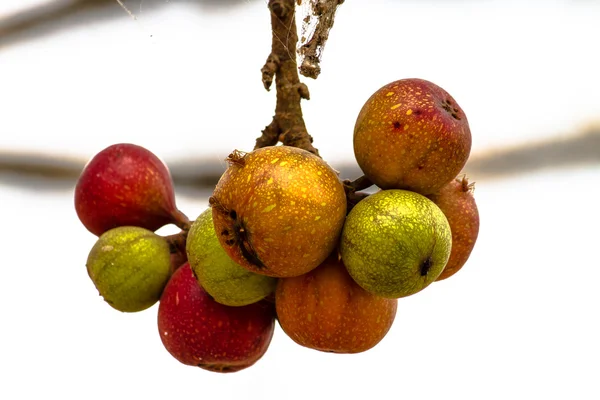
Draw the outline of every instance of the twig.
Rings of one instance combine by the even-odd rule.
[[[276,103],[275,114],[270,124],[262,131],[262,135],[256,140],[255,149],[276,144],[280,141],[285,145],[301,148],[317,155],[318,151],[312,144],[313,138],[308,134],[303,117],[301,106],[301,100],[310,98],[308,87],[299,81],[295,52],[298,39],[295,17],[295,0],[269,0],[268,6],[271,14],[272,42],[272,48],[265,64],[261,69],[263,85],[269,91],[274,78],[276,86]]]

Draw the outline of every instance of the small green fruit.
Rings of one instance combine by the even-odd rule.
[[[442,212],[431,200],[414,192],[394,189],[381,191],[368,197],[357,204],[348,215],[342,234],[340,251],[344,263],[353,279],[366,290],[376,295],[389,298],[405,297],[420,291],[434,281],[442,272],[449,258],[452,241],[450,228],[447,220]]]
[[[254,303],[259,301],[274,291],[278,279],[251,272],[234,262],[223,249],[215,232],[213,221],[212,210],[209,208],[202,213],[192,225],[188,235],[186,248],[190,265],[198,281],[205,290],[219,303],[230,306],[242,306]]]
[[[146,229],[138,227],[119,227],[110,230],[101,235],[91,250],[86,263],[88,273],[100,294],[108,304],[119,311],[128,312],[136,312],[149,308],[158,301],[170,276],[170,251],[168,243],[161,237]]]

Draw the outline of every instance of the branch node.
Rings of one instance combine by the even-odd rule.
[[[310,100],[310,95],[309,90],[307,85],[303,83],[299,83],[297,88],[301,98],[308,100]]]
[[[279,68],[280,60],[277,54],[271,53],[267,58],[265,65],[261,69],[262,77],[262,81],[264,86],[267,91],[269,91],[275,75]]]

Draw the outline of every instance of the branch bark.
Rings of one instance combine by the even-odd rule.
[[[255,149],[276,144],[281,141],[284,145],[301,148],[319,156],[318,150],[312,145],[313,139],[308,133],[303,117],[301,106],[301,100],[310,98],[308,87],[300,82],[296,58],[296,47],[298,40],[297,29],[295,19],[295,0],[269,0],[268,6],[271,14],[272,42],[271,52],[261,70],[263,84],[266,90],[269,90],[274,79],[276,87],[276,103],[275,114],[269,125],[262,131],[262,135],[256,140]]]

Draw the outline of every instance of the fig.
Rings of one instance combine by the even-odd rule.
[[[346,198],[344,188],[335,171],[319,157],[305,150],[286,146],[272,146],[258,149],[246,154],[234,151],[229,158],[230,166],[221,177],[210,200],[216,233],[223,248],[235,262],[253,272],[274,277],[289,277],[301,275],[313,269],[323,262],[336,246],[344,222],[346,211]]]
[[[162,343],[170,354],[181,363],[217,372],[235,372],[246,368],[257,362],[267,351],[273,335],[275,324],[275,314],[273,304],[263,301],[240,307],[229,307],[216,302],[197,282],[189,264],[188,262],[175,271],[164,290],[158,309],[158,329]]]
[[[275,278],[251,272],[234,262],[227,254],[220,244],[214,229],[212,211],[209,207],[193,223],[188,234],[186,247],[189,263],[200,285],[219,303],[230,306],[242,306],[257,302],[273,292],[277,282]]]
[[[355,124],[353,140],[356,159],[364,174],[375,184],[383,189],[404,189],[414,191],[425,195],[435,193],[459,174],[468,159],[471,148],[471,134],[466,115],[454,99],[445,90],[433,83],[422,79],[403,79],[388,84],[379,89],[366,101],[359,114]]]
[[[155,155],[145,148],[132,144],[123,143],[110,146],[93,157],[84,168],[76,185],[74,198],[77,215],[85,227],[92,233],[98,236],[110,229],[121,226],[138,226],[153,231],[170,223],[181,225],[181,221],[187,221],[187,217],[176,208],[174,192],[171,176],[165,164]]]
[[[136,312],[149,308],[158,301],[169,278],[171,270],[171,263],[170,246],[163,238],[146,229],[138,227],[119,227],[110,230],[101,235],[90,251],[86,264],[88,273],[100,294],[108,304],[119,311],[128,312]]]
[[[466,176],[451,181],[437,193],[428,197],[440,208],[447,218],[452,234],[452,247],[449,259],[446,266],[437,280],[439,281],[447,278],[453,275],[460,270],[467,261],[474,247],[478,236],[480,223],[478,210],[473,193],[474,191],[474,184],[469,182]]]
[[[358,203],[348,215],[341,237],[340,251],[343,262],[353,279],[362,287],[369,292],[382,297],[395,298],[409,296],[422,290],[438,278],[449,259],[452,243],[450,227],[445,216],[438,206],[426,197],[415,192],[397,189],[381,191],[371,195]]]
[[[342,262],[335,253],[329,257],[321,265],[304,275],[291,278],[281,278],[277,286],[275,302],[278,320],[284,332],[297,343],[303,346],[321,351],[340,353],[359,353],[372,348],[382,340],[390,329],[395,318],[398,300],[376,296],[364,290],[351,278]]]

